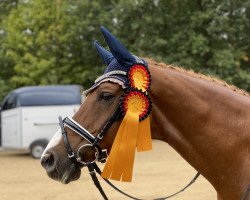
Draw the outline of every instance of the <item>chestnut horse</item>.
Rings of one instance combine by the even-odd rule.
[[[151,87],[149,92],[153,103],[152,111],[150,120],[151,126],[152,139],[162,140],[172,146],[183,158],[206,178],[213,186],[217,192],[218,200],[240,200],[250,185],[250,99],[247,93],[230,86],[223,82],[170,65],[160,64],[152,60],[147,59],[149,69],[152,81]],[[86,99],[72,118],[92,134],[96,135],[114,112],[124,91],[120,85],[109,81],[100,84],[88,94]],[[60,130],[52,139],[43,154],[41,161],[49,176],[54,179],[66,183],[76,180],[80,177],[80,167],[74,167],[68,158]],[[108,130],[99,145],[104,149],[110,150],[121,121],[117,120]],[[65,127],[72,150],[75,152],[84,144],[89,143],[69,128]],[[92,159],[94,151],[83,151],[84,159]]]

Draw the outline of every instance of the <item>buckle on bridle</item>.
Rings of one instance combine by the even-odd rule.
[[[102,149],[99,155],[98,160],[98,161],[102,163],[105,163],[107,159],[108,156],[107,149],[103,149],[103,151]]]
[[[102,134],[98,134],[96,137],[101,140],[102,138],[103,140],[104,135]]]
[[[74,152],[72,152],[70,153],[72,154],[68,153],[68,157],[71,158],[73,158],[75,156]]]

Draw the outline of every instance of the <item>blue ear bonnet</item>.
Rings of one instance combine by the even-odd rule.
[[[112,82],[119,84],[123,89],[128,87],[129,81],[127,75],[128,72],[131,66],[135,64],[142,64],[146,66],[147,66],[147,62],[145,60],[138,58],[138,57],[131,54],[129,52],[118,39],[115,38],[108,30],[101,26],[101,30],[105,39],[105,40],[108,45],[110,49],[110,51],[109,51],[104,48],[96,41],[94,43],[96,49],[98,53],[103,61],[107,66],[107,67],[102,76],[98,77],[95,81],[94,85],[89,89],[84,92],[87,94],[97,88],[101,83],[109,81]]]

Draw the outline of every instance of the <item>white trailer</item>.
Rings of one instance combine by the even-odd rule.
[[[64,117],[73,115],[78,109],[82,99],[81,96],[81,87],[76,85],[68,85],[66,86],[38,86],[22,87],[11,92],[4,100],[1,107],[0,136],[0,146],[5,149],[24,150],[29,150],[31,154],[34,158],[39,158],[51,138],[58,129],[58,117],[60,116]]]

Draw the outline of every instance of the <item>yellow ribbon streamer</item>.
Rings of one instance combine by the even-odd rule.
[[[138,114],[134,113],[129,110],[128,110],[120,126],[115,139],[111,150],[106,164],[102,173],[102,177],[108,179],[119,180],[127,182],[130,182],[132,179],[133,166],[134,162],[135,151],[137,139],[137,135],[139,122],[139,118]]]
[[[139,123],[139,125],[137,137],[137,151],[147,151],[152,150],[152,145],[150,123],[150,118],[148,115],[148,117]]]
[[[102,177],[108,179],[109,179],[112,173],[113,169],[115,169],[121,171],[121,167],[117,168],[114,168],[114,163],[116,162],[116,158],[118,159],[122,157],[122,154],[120,157],[116,155],[120,154],[119,153],[120,145],[122,143],[123,131],[125,127],[126,123],[126,120],[124,119],[121,124],[118,131],[112,146],[110,153],[109,152],[108,160],[105,165],[104,169],[102,173]],[[121,180],[119,179],[113,179],[116,180]],[[118,162],[119,164],[119,159]]]

